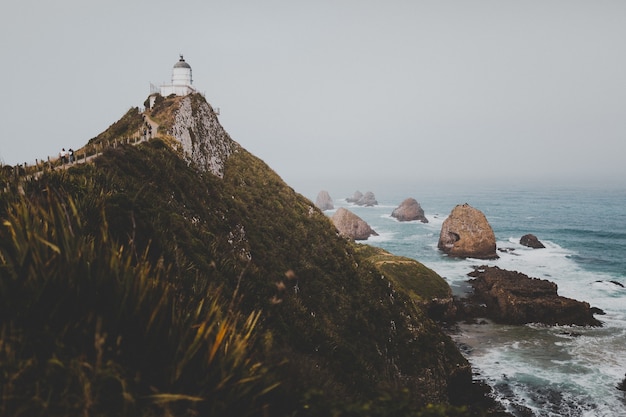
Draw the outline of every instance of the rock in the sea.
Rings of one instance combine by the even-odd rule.
[[[468,257],[482,259],[497,259],[495,234],[483,213],[467,204],[457,205],[443,223],[438,243],[438,248],[449,255],[457,257]]]
[[[378,204],[378,203],[373,192],[369,191],[364,194],[357,190],[352,197],[346,198],[346,201],[360,206],[374,206]]]
[[[378,204],[378,203],[373,192],[369,191],[364,194],[362,198],[357,201],[356,204],[362,206],[374,206]]]
[[[363,199],[363,193],[357,190],[353,195],[352,197],[347,197],[346,200],[349,203],[354,203],[358,202],[362,197]]]
[[[334,206],[333,201],[328,192],[328,191],[323,190],[319,192],[317,196],[315,205],[322,211],[335,209],[334,208]]]
[[[475,305],[486,305],[484,312],[486,317],[499,323],[510,324],[540,323],[548,325],[563,325],[602,326],[601,322],[593,317],[594,310],[587,303],[557,295],[557,285],[551,281],[528,277],[524,274],[514,271],[503,270],[497,267],[480,266],[468,275],[474,278],[469,281],[474,289],[474,293],[470,298]]]
[[[371,236],[376,236],[378,235],[365,221],[355,214],[348,210],[342,207],[341,207],[332,215],[331,219],[341,235],[345,236],[354,240],[366,240]]]
[[[522,236],[520,240],[520,244],[534,249],[545,248],[544,244],[534,235],[532,234],[527,234],[523,236]]]
[[[424,223],[428,223],[428,220],[425,216],[424,211],[419,203],[413,198],[407,198],[396,208],[393,211],[391,215],[393,217],[400,221],[411,221],[418,220]]]

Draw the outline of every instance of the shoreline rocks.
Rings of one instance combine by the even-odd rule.
[[[457,205],[443,223],[438,243],[438,248],[450,256],[467,258],[468,257],[482,259],[495,259],[499,258],[496,252],[496,241],[494,233],[484,214],[479,210],[472,207],[468,203],[461,205]]]
[[[501,269],[497,267],[482,266],[467,275],[474,278],[469,281],[475,292],[465,300],[459,310],[459,319],[486,317],[498,323],[520,325],[530,323],[539,323],[547,325],[603,326],[601,322],[595,318],[593,314],[602,314],[601,310],[591,307],[588,303],[557,295],[557,285],[551,281],[535,278],[531,278],[520,272]]]
[[[396,207],[390,215],[395,218],[399,221],[413,221],[418,220],[424,223],[428,223],[428,220],[425,215],[424,211],[419,203],[413,198],[406,198],[397,208]]]

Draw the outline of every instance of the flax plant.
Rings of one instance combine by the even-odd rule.
[[[137,255],[131,244],[125,246],[111,240],[105,220],[96,236],[87,234],[79,210],[71,198],[60,196],[48,188],[42,197],[21,197],[8,205],[0,230],[0,416],[117,416],[250,415],[259,414],[263,407],[263,397],[277,385],[257,356],[260,313],[243,314],[213,287],[208,286],[205,294],[185,297],[175,292],[167,277],[170,269],[161,262],[151,265],[145,253]]]

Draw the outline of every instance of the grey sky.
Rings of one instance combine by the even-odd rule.
[[[149,93],[149,84],[169,82],[171,69],[181,52],[193,69],[194,84],[213,106],[221,109],[220,121],[235,140],[265,161],[293,186],[325,188],[333,180],[355,181],[365,192],[368,182],[419,181],[429,182],[508,181],[576,182],[589,180],[626,184],[626,1],[524,0],[392,1],[148,1],[8,0],[0,12],[0,77],[4,82],[0,104],[0,161],[13,165],[57,154],[61,147],[80,147],[123,115],[131,107],[141,105]]]

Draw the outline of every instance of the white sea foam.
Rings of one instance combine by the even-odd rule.
[[[383,231],[376,229],[375,229],[378,234],[378,236],[370,236],[367,240],[367,241],[362,243],[379,244],[384,242],[393,241],[395,238],[395,234],[391,231]]]

